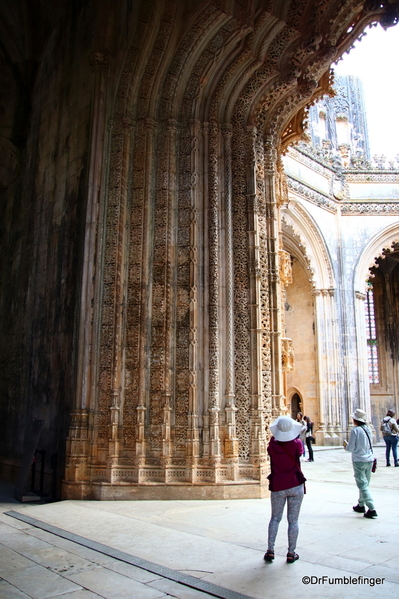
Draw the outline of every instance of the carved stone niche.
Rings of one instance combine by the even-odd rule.
[[[291,339],[287,338],[282,338],[282,368],[284,372],[291,372],[294,368],[294,354],[293,343]]]
[[[292,274],[291,257],[289,253],[284,250],[279,249],[279,252],[280,278],[282,286],[286,287],[292,283]]]

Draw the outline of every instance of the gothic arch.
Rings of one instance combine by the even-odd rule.
[[[309,278],[314,289],[333,289],[335,285],[332,265],[328,249],[318,228],[313,219],[300,203],[290,199],[287,205],[281,210],[282,224],[283,242],[285,249],[294,255],[309,272]]]
[[[379,231],[367,244],[362,253],[354,273],[355,316],[356,330],[357,353],[359,377],[361,389],[360,397],[363,398],[364,406],[368,413],[373,415],[374,426],[378,426],[379,418],[384,415],[383,406],[375,405],[370,394],[370,389],[368,367],[366,324],[364,310],[364,302],[366,295],[366,282],[370,274],[370,268],[374,266],[377,258],[383,255],[383,250],[390,248],[399,241],[399,224],[396,223]],[[396,377],[394,374],[393,390],[397,387]]]
[[[383,250],[390,248],[395,244],[399,242],[399,224],[395,223],[379,231],[367,244],[363,250],[354,273],[354,287],[355,293],[365,294],[366,286],[366,282],[369,277],[369,271],[375,264],[375,260],[382,255]]]
[[[302,120],[294,117],[313,99],[329,88],[329,64],[349,47],[366,25],[382,14],[380,3],[355,1],[239,2],[218,0],[197,3],[168,0],[151,3],[142,0],[137,11],[139,21],[126,54],[110,116],[107,192],[102,199],[104,241],[96,258],[101,279],[97,284],[102,310],[97,326],[99,339],[93,409],[90,415],[78,405],[71,428],[71,449],[66,486],[69,495],[105,498],[119,482],[149,498],[157,484],[163,484],[170,496],[194,497],[199,485],[212,487],[212,497],[262,495],[267,475],[267,425],[283,408],[280,334],[279,223],[275,178],[284,134],[289,128],[292,141]],[[334,282],[327,255],[315,225],[296,207],[294,228],[305,232],[317,286],[330,291]],[[77,421],[87,428],[79,438]]]

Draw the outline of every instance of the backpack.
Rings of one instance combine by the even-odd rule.
[[[392,431],[390,423],[391,418],[390,417],[386,417],[382,420],[380,429],[383,434],[387,435],[391,435],[392,433]]]

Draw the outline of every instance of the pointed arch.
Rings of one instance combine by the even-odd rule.
[[[365,293],[367,280],[369,275],[369,269],[375,265],[375,261],[382,253],[384,249],[391,248],[394,244],[399,242],[399,222],[395,223],[382,229],[370,240],[364,249],[354,272],[354,291],[361,294]]]
[[[295,200],[290,200],[287,206],[281,210],[283,241],[286,250],[296,257],[309,272],[309,278],[314,289],[332,289],[335,287],[333,270],[331,258],[329,252],[319,228],[314,220],[302,205]]]

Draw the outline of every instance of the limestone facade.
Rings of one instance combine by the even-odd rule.
[[[290,408],[286,391],[294,388],[293,354],[285,305],[290,303],[290,254],[298,259],[292,274],[312,300],[294,302],[306,321],[316,305],[318,331],[305,337],[317,347],[306,367],[316,370],[305,391],[317,414],[320,439],[334,439],[347,424],[342,381],[336,376],[342,365],[335,322],[347,299],[345,295],[337,299],[333,233],[338,211],[336,199],[316,186],[306,200],[293,177],[285,179],[280,155],[302,136],[305,107],[330,89],[330,64],[349,47],[369,23],[380,21],[385,27],[397,23],[396,8],[387,2],[329,0],[145,1],[95,2],[88,0],[78,7],[68,2],[47,2],[35,17],[1,8],[1,29],[8,52],[1,54],[10,93],[3,101],[2,124],[8,159],[2,176],[4,261],[1,311],[3,352],[2,469],[12,473],[19,465],[33,418],[45,421],[40,443],[52,457],[53,479],[62,479],[63,498],[119,499],[126,498],[254,497],[265,494],[268,469],[266,451],[270,421]],[[396,202],[387,202],[384,215],[368,205],[385,225],[385,232],[363,213],[364,205],[359,198],[339,205],[340,217],[371,220],[367,251],[359,254],[361,267],[355,265],[355,253],[335,258],[338,264],[351,255],[357,293],[362,294],[365,270],[374,256],[378,236],[395,239]],[[353,351],[361,349],[358,340],[344,336],[347,347],[345,370],[351,391],[367,389],[365,374],[359,375]],[[322,165],[314,177],[330,182],[329,168]],[[360,298],[349,325],[360,320]],[[314,269],[310,282],[300,269]],[[37,39],[19,24],[37,29]]]

